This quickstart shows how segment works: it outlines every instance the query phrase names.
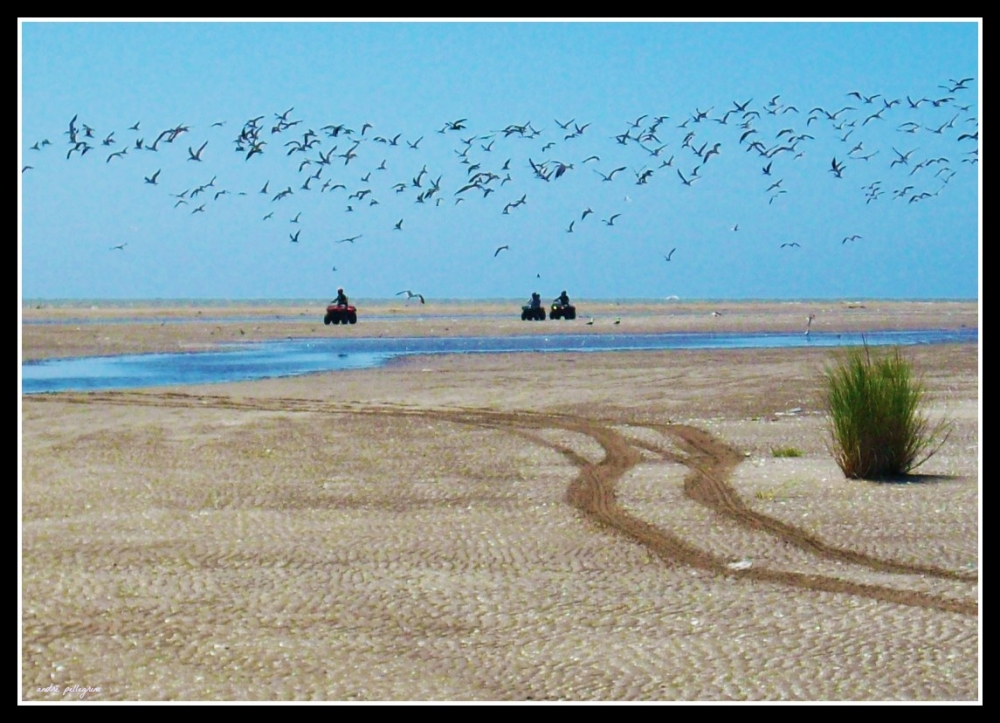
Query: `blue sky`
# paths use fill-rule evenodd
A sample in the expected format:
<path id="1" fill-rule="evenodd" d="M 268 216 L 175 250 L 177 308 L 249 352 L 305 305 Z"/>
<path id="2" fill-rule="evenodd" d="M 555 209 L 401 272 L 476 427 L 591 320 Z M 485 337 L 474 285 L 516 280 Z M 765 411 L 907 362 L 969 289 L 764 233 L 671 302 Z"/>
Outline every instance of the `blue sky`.
<path id="1" fill-rule="evenodd" d="M 535 289 L 548 299 L 564 289 L 581 298 L 978 298 L 981 226 L 978 122 L 981 94 L 981 21 L 632 22 L 266 22 L 24 21 L 20 23 L 20 253 L 22 298 L 325 298 L 342 284 L 353 298 L 386 298 L 408 288 L 432 298 L 526 298 Z M 246 158 L 254 141 L 262 151 Z"/>

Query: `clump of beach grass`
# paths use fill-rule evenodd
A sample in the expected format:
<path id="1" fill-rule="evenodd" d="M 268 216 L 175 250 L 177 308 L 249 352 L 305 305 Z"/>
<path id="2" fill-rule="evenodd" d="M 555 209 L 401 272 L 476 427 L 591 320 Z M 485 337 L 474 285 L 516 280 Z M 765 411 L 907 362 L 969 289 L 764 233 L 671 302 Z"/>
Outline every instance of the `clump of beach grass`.
<path id="1" fill-rule="evenodd" d="M 842 359 L 826 370 L 825 405 L 829 416 L 832 438 L 832 450 L 835 460 L 848 479 L 881 479 L 905 475 L 932 457 L 947 440 L 953 426 L 945 419 L 933 426 L 919 410 L 925 391 L 923 384 L 914 377 L 911 364 L 905 359 L 898 348 L 886 353 L 876 354 L 865 344 L 847 352 Z"/>
<path id="2" fill-rule="evenodd" d="M 771 450 L 772 457 L 777 458 L 797 458 L 803 456 L 803 452 L 798 448 L 791 446 L 786 446 L 772 447 Z"/>

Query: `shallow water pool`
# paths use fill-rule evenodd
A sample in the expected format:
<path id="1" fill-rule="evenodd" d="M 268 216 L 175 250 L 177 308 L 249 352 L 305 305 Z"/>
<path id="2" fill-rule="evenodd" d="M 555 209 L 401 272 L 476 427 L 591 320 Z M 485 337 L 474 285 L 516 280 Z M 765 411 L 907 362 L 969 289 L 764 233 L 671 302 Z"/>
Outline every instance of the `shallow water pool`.
<path id="1" fill-rule="evenodd" d="M 288 340 L 228 345 L 215 351 L 74 358 L 22 363 L 22 392 L 27 394 L 64 391 L 106 390 L 255 380 L 340 370 L 378 367 L 393 358 L 407 355 L 428 354 L 632 351 L 682 349 L 737 349 L 853 346 L 866 343 L 872 346 L 962 343 L 978 343 L 978 329 L 881 331 L 858 333 L 721 333 L 603 334 L 539 336 L 312 339 Z"/>

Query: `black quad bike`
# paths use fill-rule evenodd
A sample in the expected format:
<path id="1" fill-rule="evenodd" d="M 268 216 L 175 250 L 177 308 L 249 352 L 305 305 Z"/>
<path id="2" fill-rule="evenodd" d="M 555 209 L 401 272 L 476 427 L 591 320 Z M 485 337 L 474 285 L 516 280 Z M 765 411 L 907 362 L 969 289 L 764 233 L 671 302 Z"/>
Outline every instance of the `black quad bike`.
<path id="1" fill-rule="evenodd" d="M 541 321 L 546 319 L 546 314 L 545 309 L 541 306 L 533 307 L 529 304 L 522 306 L 521 320 L 524 321 L 528 320 L 537 321 Z"/>
<path id="2" fill-rule="evenodd" d="M 576 308 L 571 304 L 564 305 L 557 300 L 551 303 L 549 318 L 553 320 L 560 319 L 572 320 L 576 318 Z"/>

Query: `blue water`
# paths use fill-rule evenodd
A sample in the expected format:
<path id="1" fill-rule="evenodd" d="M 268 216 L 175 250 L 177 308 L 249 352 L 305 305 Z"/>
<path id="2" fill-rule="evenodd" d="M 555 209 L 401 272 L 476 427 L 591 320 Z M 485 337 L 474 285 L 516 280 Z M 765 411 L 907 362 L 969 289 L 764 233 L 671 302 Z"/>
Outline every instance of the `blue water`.
<path id="1" fill-rule="evenodd" d="M 22 393 L 121 389 L 243 381 L 341 370 L 377 367 L 396 357 L 420 354 L 629 351 L 683 349 L 735 349 L 851 346 L 866 343 L 871 346 L 966 343 L 978 343 L 978 329 L 879 331 L 864 333 L 768 333 L 674 333 L 631 335 L 601 334 L 540 336 L 313 339 L 289 340 L 233 345 L 214 351 L 202 352 L 91 357 L 22 363 Z"/>

